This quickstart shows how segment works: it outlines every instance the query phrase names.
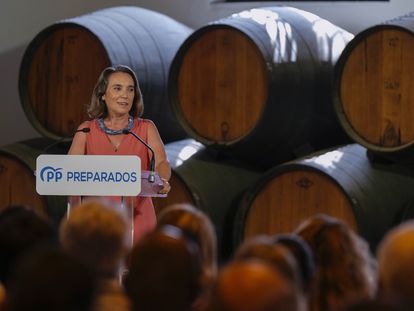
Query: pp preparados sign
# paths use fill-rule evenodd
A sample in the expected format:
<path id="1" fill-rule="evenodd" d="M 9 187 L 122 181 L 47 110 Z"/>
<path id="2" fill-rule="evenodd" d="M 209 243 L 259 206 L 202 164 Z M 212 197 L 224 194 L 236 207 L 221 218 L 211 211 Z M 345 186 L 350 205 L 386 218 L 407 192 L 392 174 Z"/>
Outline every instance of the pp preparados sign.
<path id="1" fill-rule="evenodd" d="M 128 196 L 135 196 L 139 194 L 141 190 L 141 162 L 139 156 L 91 155 L 40 155 L 36 161 L 36 189 L 39 194 L 44 195 L 85 195 Z"/>

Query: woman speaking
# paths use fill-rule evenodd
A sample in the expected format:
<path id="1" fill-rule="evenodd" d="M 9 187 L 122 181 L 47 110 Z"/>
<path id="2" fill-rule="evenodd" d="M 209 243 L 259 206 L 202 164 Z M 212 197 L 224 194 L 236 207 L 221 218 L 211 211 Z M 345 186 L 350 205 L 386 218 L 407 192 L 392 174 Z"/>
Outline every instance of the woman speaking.
<path id="1" fill-rule="evenodd" d="M 68 154 L 73 155 L 136 155 L 141 158 L 141 170 L 149 170 L 152 156 L 150 149 L 133 136 L 138 136 L 154 151 L 155 159 L 155 171 L 160 175 L 163 185 L 159 193 L 166 194 L 170 191 L 169 181 L 171 174 L 171 170 L 162 141 L 156 127 L 152 121 L 141 118 L 144 108 L 142 96 L 136 75 L 129 67 L 121 65 L 116 67 L 108 67 L 103 70 L 93 91 L 92 98 L 87 110 L 89 116 L 92 120 L 83 122 L 77 129 L 90 128 L 89 132 L 77 131 Z M 134 212 L 134 241 L 138 240 L 141 236 L 155 227 L 156 223 L 156 216 L 151 198 L 138 196 L 133 200 Z"/>

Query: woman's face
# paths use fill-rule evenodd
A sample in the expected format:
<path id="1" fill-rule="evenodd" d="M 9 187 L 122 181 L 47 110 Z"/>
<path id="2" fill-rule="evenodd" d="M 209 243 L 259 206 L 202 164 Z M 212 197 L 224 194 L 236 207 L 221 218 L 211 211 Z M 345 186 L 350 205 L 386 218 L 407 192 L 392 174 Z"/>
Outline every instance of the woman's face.
<path id="1" fill-rule="evenodd" d="M 129 113 L 130 109 L 131 110 L 134 99 L 134 81 L 132 77 L 128 74 L 123 72 L 115 72 L 110 75 L 108 79 L 108 86 L 105 93 L 102 97 L 106 104 L 108 111 L 108 116 L 121 116 Z"/>

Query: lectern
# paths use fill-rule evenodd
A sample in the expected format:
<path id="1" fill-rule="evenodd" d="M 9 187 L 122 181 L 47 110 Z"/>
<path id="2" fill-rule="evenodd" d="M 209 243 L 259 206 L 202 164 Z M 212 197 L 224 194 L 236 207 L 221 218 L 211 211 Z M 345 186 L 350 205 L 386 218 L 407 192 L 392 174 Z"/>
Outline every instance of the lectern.
<path id="1" fill-rule="evenodd" d="M 166 196 L 157 193 L 162 189 L 163 184 L 157 173 L 155 176 L 155 182 L 148 182 L 149 171 L 141 171 L 141 162 L 139 156 L 122 155 L 118 156 L 112 155 L 40 155 L 36 161 L 36 190 L 41 195 L 68 196 L 68 215 L 72 209 L 81 203 L 84 198 L 108 196 L 116 197 L 120 197 L 120 212 L 125 216 L 130 227 L 130 233 L 128 238 L 128 242 L 132 247 L 134 230 L 132 197 L 141 196 L 153 197 L 158 196 Z"/>

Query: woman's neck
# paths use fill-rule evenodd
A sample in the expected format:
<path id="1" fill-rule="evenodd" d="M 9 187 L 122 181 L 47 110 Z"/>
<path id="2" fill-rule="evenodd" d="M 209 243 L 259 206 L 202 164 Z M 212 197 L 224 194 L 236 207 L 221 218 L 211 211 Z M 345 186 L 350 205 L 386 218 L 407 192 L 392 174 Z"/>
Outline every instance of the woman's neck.
<path id="1" fill-rule="evenodd" d="M 124 128 L 128 125 L 129 115 L 124 115 L 120 116 L 107 116 L 104 121 L 107 127 L 115 130 Z"/>

